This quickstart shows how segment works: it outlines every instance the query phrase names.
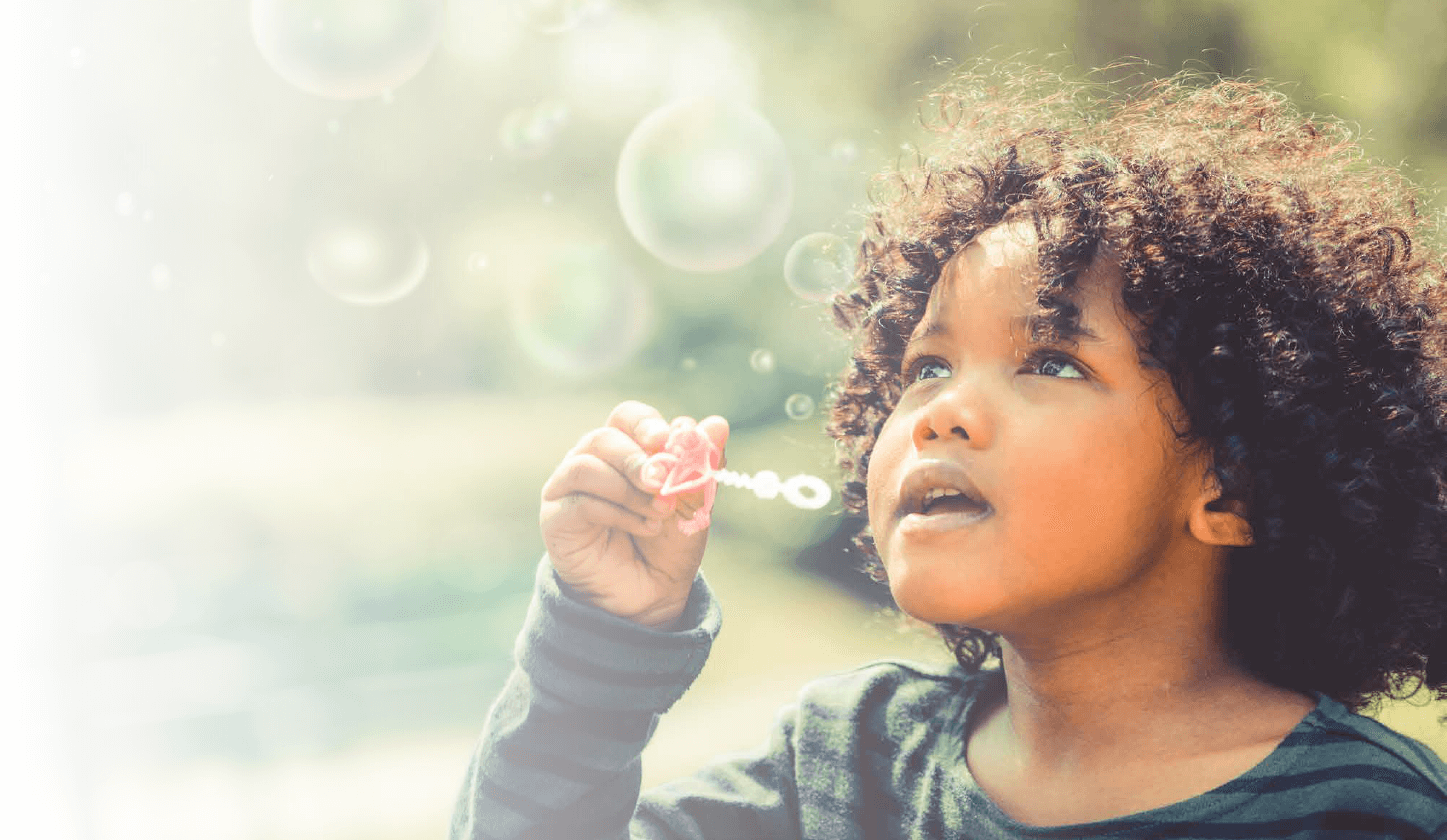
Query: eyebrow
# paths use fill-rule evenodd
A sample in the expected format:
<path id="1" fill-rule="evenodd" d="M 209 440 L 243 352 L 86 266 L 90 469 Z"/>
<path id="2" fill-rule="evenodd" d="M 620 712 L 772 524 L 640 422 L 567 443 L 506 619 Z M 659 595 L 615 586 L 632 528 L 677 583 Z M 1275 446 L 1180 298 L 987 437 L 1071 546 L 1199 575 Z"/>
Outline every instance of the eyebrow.
<path id="1" fill-rule="evenodd" d="M 1077 323 L 1065 338 L 1069 342 L 1078 343 L 1082 340 L 1088 343 L 1104 344 L 1105 340 L 1083 324 Z M 948 334 L 949 330 L 945 324 L 937 320 L 925 321 L 923 331 L 909 340 L 906 346 L 915 344 L 937 335 Z M 1028 330 L 1034 317 L 1022 315 L 1011 319 L 1010 325 L 1012 330 L 1017 327 L 1022 327 Z"/>

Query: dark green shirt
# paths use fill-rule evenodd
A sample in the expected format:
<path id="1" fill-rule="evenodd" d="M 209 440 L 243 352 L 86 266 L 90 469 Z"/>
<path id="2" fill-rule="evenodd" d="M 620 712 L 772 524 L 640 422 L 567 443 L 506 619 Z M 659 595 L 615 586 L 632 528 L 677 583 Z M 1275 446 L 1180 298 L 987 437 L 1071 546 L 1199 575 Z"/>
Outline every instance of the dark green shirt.
<path id="1" fill-rule="evenodd" d="M 962 755 L 971 711 L 986 693 L 1004 690 L 998 670 L 969 675 L 958 668 L 883 661 L 811 682 L 780 716 L 766 743 L 752 752 L 720 758 L 696 774 L 640 794 L 640 756 L 658 720 L 698 676 L 720 624 L 720 608 L 700 575 L 677 633 L 649 630 L 603 612 L 567 595 L 545 558 L 539 566 L 536 593 L 516 646 L 516 665 L 487 719 L 454 814 L 453 839 L 698 838 L 702 840 L 938 840 L 942 838 L 1181 838 L 1185 840 L 1292 838 L 1447 839 L 1447 767 L 1429 748 L 1319 694 L 1317 705 L 1269 756 L 1248 772 L 1204 794 L 1167 806 L 1102 822 L 1043 828 L 1018 823 L 1001 812 L 973 781 Z"/>

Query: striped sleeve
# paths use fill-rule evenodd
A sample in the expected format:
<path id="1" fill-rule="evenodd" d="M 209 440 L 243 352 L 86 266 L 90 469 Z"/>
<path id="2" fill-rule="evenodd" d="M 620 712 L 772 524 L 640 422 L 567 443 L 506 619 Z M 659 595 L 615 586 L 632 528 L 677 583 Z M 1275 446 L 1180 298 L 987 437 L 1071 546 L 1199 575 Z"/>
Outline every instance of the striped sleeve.
<path id="1" fill-rule="evenodd" d="M 677 632 L 656 631 L 608 614 L 568 595 L 545 556 L 538 567 L 534 596 L 515 646 L 515 667 L 487 716 L 481 738 L 475 749 L 452 817 L 452 840 L 528 840 L 625 838 L 638 799 L 641 776 L 640 756 L 654 730 L 658 717 L 680 698 L 700 672 L 721 623 L 720 609 L 701 575 L 696 579 Z"/>

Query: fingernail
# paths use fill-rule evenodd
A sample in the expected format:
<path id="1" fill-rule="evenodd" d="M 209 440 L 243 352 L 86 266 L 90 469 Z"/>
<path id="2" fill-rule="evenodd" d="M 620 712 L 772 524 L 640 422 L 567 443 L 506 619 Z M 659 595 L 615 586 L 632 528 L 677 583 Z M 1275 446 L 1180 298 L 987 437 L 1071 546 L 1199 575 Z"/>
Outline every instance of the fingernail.
<path id="1" fill-rule="evenodd" d="M 640 479 L 644 484 L 661 488 L 668 473 L 668 467 L 663 463 L 656 461 L 649 461 L 644 464 L 640 473 Z"/>

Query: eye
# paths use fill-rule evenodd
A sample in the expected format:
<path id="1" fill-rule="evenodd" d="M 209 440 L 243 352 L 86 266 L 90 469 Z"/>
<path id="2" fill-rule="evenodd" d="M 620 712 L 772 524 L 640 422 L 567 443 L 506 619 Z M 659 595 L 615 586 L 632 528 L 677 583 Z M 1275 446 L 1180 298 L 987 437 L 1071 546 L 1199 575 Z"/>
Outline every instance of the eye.
<path id="1" fill-rule="evenodd" d="M 941 378 L 948 375 L 950 369 L 940 358 L 931 356 L 921 356 L 908 364 L 904 377 L 905 384 L 908 385 L 918 381 L 922 378 Z M 942 374 L 925 375 L 926 371 L 944 371 Z"/>
<path id="2" fill-rule="evenodd" d="M 1036 351 L 1028 356 L 1022 370 L 1032 370 L 1048 377 L 1070 379 L 1086 379 L 1083 367 L 1073 359 L 1064 354 L 1050 351 Z"/>

